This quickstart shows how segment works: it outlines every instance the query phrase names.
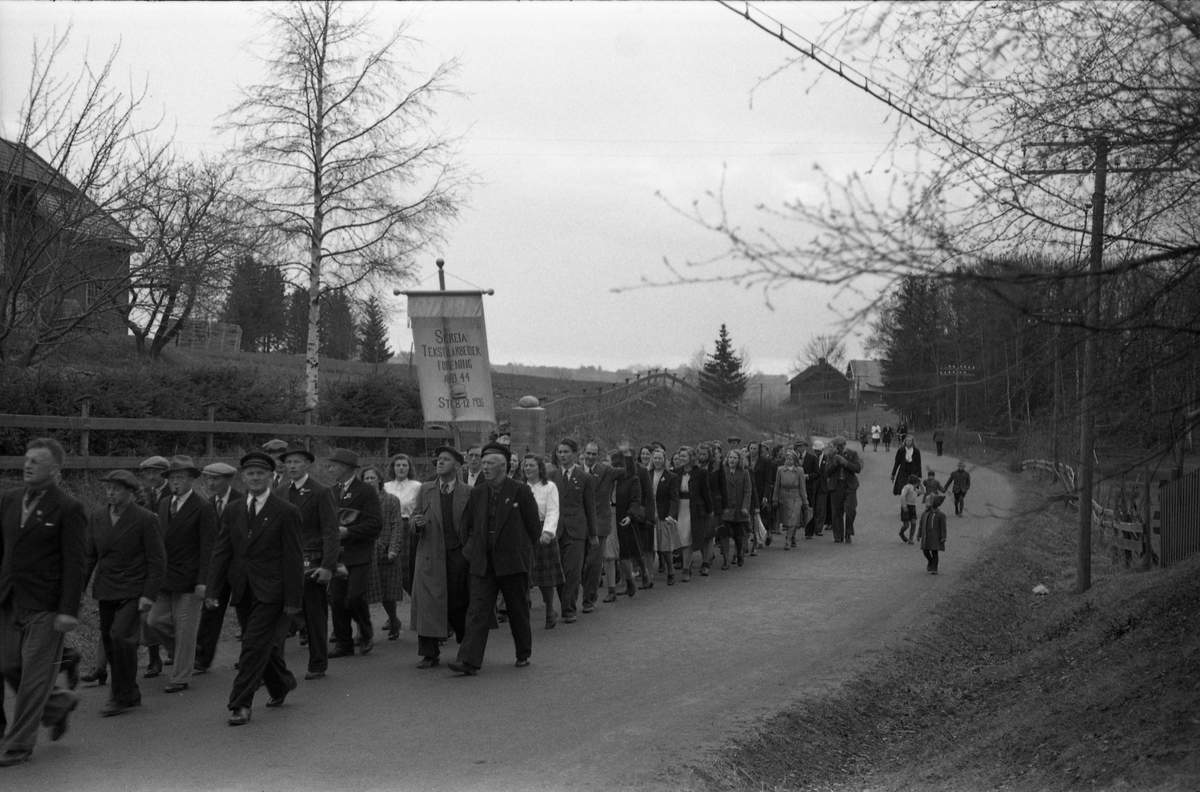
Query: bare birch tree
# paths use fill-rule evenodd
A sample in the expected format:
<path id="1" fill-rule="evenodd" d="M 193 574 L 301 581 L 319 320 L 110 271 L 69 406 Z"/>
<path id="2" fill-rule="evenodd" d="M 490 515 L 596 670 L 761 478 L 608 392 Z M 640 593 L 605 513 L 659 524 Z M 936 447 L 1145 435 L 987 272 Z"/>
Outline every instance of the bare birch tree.
<path id="1" fill-rule="evenodd" d="M 442 62 L 430 74 L 418 75 L 400 58 L 417 43 L 403 24 L 380 43 L 371 34 L 370 20 L 338 2 L 291 3 L 265 13 L 270 44 L 264 81 L 244 90 L 244 99 L 229 112 L 224 127 L 236 135 L 247 192 L 266 218 L 285 233 L 300 262 L 309 302 L 306 360 L 306 407 L 316 409 L 318 399 L 320 310 L 322 297 L 331 290 L 403 280 L 414 271 L 413 255 L 435 243 L 464 202 L 471 180 L 455 162 L 455 140 L 431 128 L 436 100 L 454 92 L 451 83 L 456 61 Z"/>

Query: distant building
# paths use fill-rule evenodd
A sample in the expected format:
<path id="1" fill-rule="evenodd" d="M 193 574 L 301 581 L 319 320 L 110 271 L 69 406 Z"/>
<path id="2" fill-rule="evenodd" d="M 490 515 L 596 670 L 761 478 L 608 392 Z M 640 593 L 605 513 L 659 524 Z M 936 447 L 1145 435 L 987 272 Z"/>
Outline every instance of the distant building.
<path id="1" fill-rule="evenodd" d="M 880 361 L 872 360 L 851 360 L 847 366 L 846 375 L 852 385 L 852 398 L 857 397 L 861 402 L 869 404 L 884 403 L 884 390 L 881 365 Z"/>
<path id="2" fill-rule="evenodd" d="M 798 373 L 788 381 L 789 395 L 787 403 L 796 405 L 823 406 L 832 406 L 838 403 L 851 404 L 853 383 L 845 374 L 827 362 L 826 358 L 820 358 L 817 363 Z"/>
<path id="3" fill-rule="evenodd" d="M 122 309 L 127 305 L 131 254 L 141 248 L 130 232 L 32 149 L 24 145 L 0 138 L 0 274 L 0 296 L 14 307 L 16 317 L 24 315 L 29 324 L 62 325 L 80 321 L 78 317 L 87 316 L 86 326 L 119 331 L 125 328 Z"/>

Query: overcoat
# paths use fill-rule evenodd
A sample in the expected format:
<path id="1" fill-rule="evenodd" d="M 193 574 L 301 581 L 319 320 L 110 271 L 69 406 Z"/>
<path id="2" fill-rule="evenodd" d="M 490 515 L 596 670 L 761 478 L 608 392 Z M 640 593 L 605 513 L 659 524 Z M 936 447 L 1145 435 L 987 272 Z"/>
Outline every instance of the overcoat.
<path id="1" fill-rule="evenodd" d="M 921 549 L 929 551 L 945 551 L 945 545 L 947 533 L 947 521 L 945 513 L 938 510 L 928 509 L 921 515 L 918 536 Z"/>
<path id="2" fill-rule="evenodd" d="M 922 479 L 923 473 L 920 450 L 914 446 L 911 463 L 906 461 L 905 447 L 903 443 L 897 450 L 892 475 L 894 479 L 893 494 L 898 496 L 908 480 L 909 475 L 916 475 Z"/>
<path id="3" fill-rule="evenodd" d="M 439 482 L 435 480 L 422 484 L 417 500 L 414 514 L 424 513 L 427 522 L 419 532 L 412 586 L 410 613 L 410 629 L 421 635 L 433 637 L 449 636 L 446 550 Z M 465 513 L 472 487 L 459 480 L 452 493 L 454 529 L 465 546 Z M 416 530 L 410 523 L 410 530 Z"/>
<path id="4" fill-rule="evenodd" d="M 161 588 L 165 571 L 165 554 L 157 517 L 151 511 L 130 502 L 115 524 L 111 520 L 109 506 L 95 509 L 89 516 L 86 546 L 87 561 L 85 581 L 95 574 L 92 584 L 92 595 L 95 600 L 125 600 L 143 597 L 154 600 Z"/>

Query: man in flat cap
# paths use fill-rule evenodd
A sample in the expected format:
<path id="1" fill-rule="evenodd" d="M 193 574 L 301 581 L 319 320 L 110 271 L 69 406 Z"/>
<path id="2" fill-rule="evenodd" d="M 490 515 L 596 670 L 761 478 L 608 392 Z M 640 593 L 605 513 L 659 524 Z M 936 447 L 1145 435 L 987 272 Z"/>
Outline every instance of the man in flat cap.
<path id="1" fill-rule="evenodd" d="M 230 598 L 244 623 L 238 667 L 228 703 L 230 726 L 244 725 L 250 721 L 254 694 L 260 685 L 266 685 L 269 697 L 266 707 L 279 708 L 298 683 L 285 664 L 283 648 L 291 618 L 300 611 L 303 597 L 303 559 L 300 511 L 271 492 L 275 463 L 268 454 L 254 450 L 241 458 L 242 477 L 248 491 L 245 500 L 225 509 L 209 570 L 207 607 L 215 608 L 226 585 L 231 589 Z"/>
<path id="2" fill-rule="evenodd" d="M 376 559 L 375 542 L 382 530 L 382 508 L 377 490 L 354 476 L 359 466 L 357 454 L 347 449 L 337 447 L 326 460 L 327 468 L 337 482 L 333 489 L 339 516 L 339 532 L 342 551 L 342 562 L 349 572 L 345 578 L 335 578 L 330 585 L 329 594 L 336 648 L 328 654 L 331 659 L 353 655 L 354 645 L 352 629 L 355 623 L 359 629 L 361 654 L 367 655 L 373 648 L 373 629 L 366 597 L 370 585 L 371 565 Z"/>
<path id="3" fill-rule="evenodd" d="M 68 714 L 79 704 L 76 694 L 55 687 L 66 633 L 76 629 L 84 580 L 87 515 L 83 506 L 56 485 L 66 456 L 61 444 L 51 438 L 37 438 L 27 443 L 23 471 L 23 487 L 0 494 L 0 676 L 15 692 L 11 724 L 0 746 L 0 768 L 28 761 L 36 741 L 39 723 L 51 727 L 51 740 L 58 740 L 66 731 Z M 0 728 L 5 724 L 0 707 Z"/>
<path id="4" fill-rule="evenodd" d="M 453 633 L 460 645 L 464 638 L 469 597 L 469 564 L 463 553 L 466 509 L 472 487 L 457 476 L 464 457 L 452 446 L 439 446 L 435 451 L 437 479 L 422 484 L 411 520 L 412 529 L 418 537 L 413 578 L 410 623 L 418 635 L 419 668 L 430 668 L 439 665 L 441 640 Z M 485 485 L 480 477 L 479 486 Z"/>
<path id="5" fill-rule="evenodd" d="M 174 656 L 174 663 L 165 692 L 174 693 L 188 689 L 194 670 L 197 632 L 206 589 L 208 570 L 217 529 L 217 518 L 215 508 L 192 488 L 200 472 L 189 456 L 180 455 L 172 458 L 163 475 L 169 485 L 170 497 L 162 499 L 158 506 L 158 517 L 166 555 L 167 570 L 157 598 L 147 617 L 147 627 Z"/>
<path id="6" fill-rule="evenodd" d="M 275 462 L 276 466 L 273 476 L 272 487 L 272 492 L 288 482 L 284 471 L 283 458 L 283 452 L 288 448 L 288 443 L 281 439 L 275 438 L 264 443 L 262 447 L 262 451 L 270 455 Z"/>
<path id="7" fill-rule="evenodd" d="M 102 478 L 107 504 L 90 513 L 85 547 L 87 560 L 84 583 L 95 574 L 91 594 L 97 602 L 101 637 L 112 671 L 112 676 L 109 700 L 100 711 L 103 716 L 114 716 L 141 704 L 141 695 L 137 682 L 137 654 L 141 615 L 153 606 L 163 583 L 165 572 L 165 553 L 157 515 L 133 502 L 141 484 L 130 471 L 116 470 Z"/>
<path id="8" fill-rule="evenodd" d="M 332 490 L 308 474 L 315 457 L 301 442 L 292 442 L 281 455 L 286 471 L 287 483 L 274 491 L 277 496 L 297 507 L 301 515 L 301 532 L 304 557 L 305 577 L 302 616 L 307 638 L 309 658 L 305 680 L 323 679 L 327 670 L 329 649 L 328 642 L 329 617 L 328 590 L 338 561 L 339 539 L 337 506 Z"/>
<path id="9" fill-rule="evenodd" d="M 831 440 L 832 451 L 826 454 L 822 472 L 827 484 L 832 515 L 832 527 L 835 543 L 851 543 L 854 532 L 854 523 L 857 507 L 857 491 L 859 484 L 857 475 L 862 469 L 862 462 L 857 452 L 847 447 L 846 437 L 838 435 Z"/>
<path id="10" fill-rule="evenodd" d="M 541 522 L 535 498 L 528 485 L 509 478 L 507 474 L 511 452 L 507 445 L 490 443 L 482 449 L 484 484 L 471 490 L 464 516 L 464 554 L 470 566 L 470 602 L 467 613 L 465 636 L 454 662 L 447 664 L 450 669 L 464 675 L 475 675 L 481 668 L 498 595 L 503 594 L 507 606 L 509 623 L 515 646 L 517 667 L 528 666 L 532 648 L 528 598 L 529 576 L 534 542 L 541 536 Z"/>
<path id="11" fill-rule="evenodd" d="M 194 674 L 205 674 L 214 661 L 229 602 L 229 590 L 227 586 L 218 600 L 218 607 L 214 609 L 204 608 L 201 614 L 197 636 L 195 661 L 193 666 Z M 238 470 L 227 463 L 217 462 L 207 465 L 202 471 L 202 479 L 217 517 L 218 532 L 225 509 L 235 506 L 244 499 L 245 493 L 231 485 Z"/>
<path id="12" fill-rule="evenodd" d="M 162 475 L 169 465 L 169 461 L 163 456 L 151 456 L 140 463 L 139 470 L 142 486 L 141 498 L 138 504 L 156 514 L 159 501 L 169 494 L 169 485 Z"/>

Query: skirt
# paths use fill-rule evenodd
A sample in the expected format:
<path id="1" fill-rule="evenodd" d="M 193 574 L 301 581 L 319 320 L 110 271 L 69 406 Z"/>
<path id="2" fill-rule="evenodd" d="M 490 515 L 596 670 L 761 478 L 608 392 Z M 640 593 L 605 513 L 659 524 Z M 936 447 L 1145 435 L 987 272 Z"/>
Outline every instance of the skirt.
<path id="1" fill-rule="evenodd" d="M 558 540 L 545 545 L 538 541 L 534 543 L 530 581 L 530 587 L 557 586 L 565 582 L 565 575 L 562 566 Z"/>
<path id="2" fill-rule="evenodd" d="M 617 531 L 613 530 L 602 540 L 603 548 L 603 556 L 604 560 L 614 560 L 620 558 L 620 544 Z"/>
<path id="3" fill-rule="evenodd" d="M 786 527 L 797 527 L 803 524 L 803 505 L 799 488 L 782 487 L 782 493 L 779 505 L 778 517 L 780 524 Z"/>
<path id="4" fill-rule="evenodd" d="M 656 531 L 654 522 L 642 520 L 638 524 L 638 543 L 643 553 L 652 553 L 655 549 L 655 538 Z"/>
<path id="5" fill-rule="evenodd" d="M 623 560 L 641 559 L 643 554 L 640 538 L 639 522 L 632 522 L 628 525 L 623 526 L 619 525 L 614 533 L 618 540 L 619 558 Z"/>
<path id="6" fill-rule="evenodd" d="M 710 514 L 702 517 L 696 522 L 691 525 L 691 532 L 692 540 L 691 545 L 693 550 L 698 551 L 703 550 L 706 544 L 716 536 L 716 528 L 717 516 Z"/>
<path id="7" fill-rule="evenodd" d="M 365 601 L 369 604 L 373 604 L 382 602 L 384 598 L 382 589 L 381 578 L 377 557 L 373 557 L 370 564 Z"/>
<path id="8" fill-rule="evenodd" d="M 399 556 L 395 561 L 387 562 L 387 548 L 377 545 L 377 566 L 381 601 L 404 601 L 403 574 L 407 560 Z"/>
<path id="9" fill-rule="evenodd" d="M 693 547 L 691 511 L 689 504 L 685 502 L 681 502 L 680 512 L 676 528 L 678 536 L 678 547 Z"/>
<path id="10" fill-rule="evenodd" d="M 718 538 L 723 539 L 732 539 L 739 542 L 749 531 L 749 523 L 745 522 L 738 522 L 722 521 L 717 533 Z"/>
<path id="11" fill-rule="evenodd" d="M 658 552 L 670 552 L 683 547 L 677 527 L 669 523 L 665 520 L 660 520 L 656 522 L 655 531 Z"/>

